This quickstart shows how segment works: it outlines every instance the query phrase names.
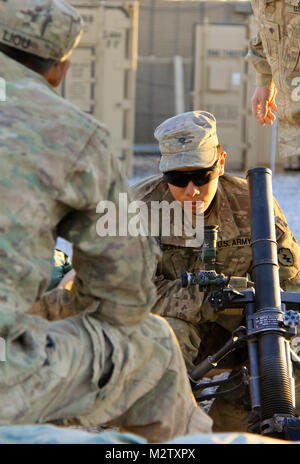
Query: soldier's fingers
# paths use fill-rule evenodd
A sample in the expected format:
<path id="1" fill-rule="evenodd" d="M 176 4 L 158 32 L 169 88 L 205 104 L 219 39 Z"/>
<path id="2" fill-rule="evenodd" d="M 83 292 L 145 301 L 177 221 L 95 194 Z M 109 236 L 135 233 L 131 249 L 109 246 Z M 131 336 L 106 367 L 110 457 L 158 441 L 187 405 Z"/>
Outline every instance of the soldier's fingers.
<path id="1" fill-rule="evenodd" d="M 258 101 L 255 97 L 254 100 L 253 98 L 251 102 L 252 104 L 252 111 L 253 115 L 257 118 L 257 114 L 258 114 L 260 110 L 260 106 Z"/>
<path id="2" fill-rule="evenodd" d="M 259 120 L 262 125 L 267 124 L 272 125 L 273 121 L 276 119 L 276 115 L 271 111 L 272 108 L 275 112 L 277 109 L 276 105 L 272 103 L 267 101 L 266 104 L 266 112 L 265 114 L 261 114 L 260 112 L 259 119 Z"/>
<path id="3" fill-rule="evenodd" d="M 266 117 L 267 118 L 268 118 L 274 121 L 276 119 L 276 115 L 272 112 L 270 108 L 269 107 L 268 113 Z"/>
<path id="4" fill-rule="evenodd" d="M 257 121 L 262 125 L 266 124 L 265 123 L 265 118 L 261 117 L 260 113 L 259 115 L 258 113 L 256 116 Z"/>
<path id="5" fill-rule="evenodd" d="M 265 124 L 272 125 L 273 124 L 273 120 L 269 119 L 271 118 L 266 118 L 265 120 Z"/>
<path id="6" fill-rule="evenodd" d="M 253 99 L 252 102 L 252 112 L 255 117 L 257 120 L 261 125 L 264 125 L 264 117 L 262 117 L 261 112 L 261 106 L 258 101 L 258 99 Z"/>
<path id="7" fill-rule="evenodd" d="M 258 113 L 257 111 L 256 117 L 257 121 L 263 126 L 265 125 L 265 118 L 261 116 L 260 110 Z"/>
<path id="8" fill-rule="evenodd" d="M 275 102 L 273 101 L 272 100 L 269 104 L 269 106 L 273 111 L 277 112 L 277 106 Z"/>
<path id="9" fill-rule="evenodd" d="M 275 85 L 273 88 L 272 99 L 274 100 L 276 96 L 277 92 L 277 89 Z"/>
<path id="10" fill-rule="evenodd" d="M 268 101 L 266 100 L 260 103 L 260 116 L 264 121 L 267 116 L 268 112 Z"/>
<path id="11" fill-rule="evenodd" d="M 276 116 L 269 110 L 268 114 L 265 119 L 265 123 L 270 124 L 268 125 L 272 125 L 274 120 L 276 119 Z"/>

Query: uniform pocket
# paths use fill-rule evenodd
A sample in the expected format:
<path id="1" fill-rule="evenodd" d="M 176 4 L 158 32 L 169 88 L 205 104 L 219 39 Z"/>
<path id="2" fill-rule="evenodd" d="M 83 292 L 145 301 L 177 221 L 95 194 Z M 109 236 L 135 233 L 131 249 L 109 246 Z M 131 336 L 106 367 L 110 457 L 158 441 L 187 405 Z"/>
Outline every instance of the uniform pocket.
<path id="1" fill-rule="evenodd" d="M 244 237 L 240 237 L 227 241 L 222 242 L 223 247 L 218 249 L 217 258 L 217 262 L 219 263 L 216 267 L 217 272 L 221 272 L 227 275 L 230 273 L 234 276 L 244 277 L 248 273 L 251 266 L 252 258 L 252 252 L 250 244 L 250 238 L 246 236 Z"/>
<path id="2" fill-rule="evenodd" d="M 199 272 L 201 263 L 201 253 L 190 250 L 185 248 L 180 251 L 178 251 L 172 254 L 171 259 L 173 265 L 174 275 L 176 275 L 176 278 L 180 278 L 181 271 L 186 271 L 192 273 Z M 198 269 L 197 264 L 200 264 Z"/>
<path id="3" fill-rule="evenodd" d="M 285 25 L 283 47 L 283 53 L 282 60 L 283 58 L 284 67 L 290 72 L 300 69 L 299 59 L 300 55 L 300 8 L 299 1 L 297 6 L 294 5 L 293 0 L 286 0 L 286 8 L 287 8 Z"/>
<path id="4" fill-rule="evenodd" d="M 167 246 L 161 246 L 162 254 L 162 258 L 158 266 L 158 270 L 157 274 L 162 274 L 166 279 L 173 280 L 180 278 L 181 271 L 185 270 L 189 272 L 192 272 L 194 268 L 194 263 L 197 258 L 199 254 L 195 252 L 191 249 L 183 247 Z"/>
<path id="5" fill-rule="evenodd" d="M 263 26 L 261 30 L 261 37 L 266 46 L 267 50 L 265 50 L 269 59 L 271 63 L 277 62 L 277 64 L 279 60 L 280 40 L 280 27 L 277 23 L 270 21 L 265 21 Z"/>

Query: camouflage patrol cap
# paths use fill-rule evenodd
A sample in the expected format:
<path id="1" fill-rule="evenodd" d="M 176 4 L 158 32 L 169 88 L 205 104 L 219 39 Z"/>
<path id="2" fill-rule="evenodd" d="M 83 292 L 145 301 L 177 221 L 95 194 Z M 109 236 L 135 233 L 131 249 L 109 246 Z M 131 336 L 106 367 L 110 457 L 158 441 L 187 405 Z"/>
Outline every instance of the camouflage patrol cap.
<path id="1" fill-rule="evenodd" d="M 6 45 L 41 57 L 47 59 L 62 61 L 68 58 L 74 48 L 78 45 L 83 29 L 83 20 L 76 10 L 63 0 L 8 0 L 4 1 L 0 1 L 0 42 Z"/>
<path id="2" fill-rule="evenodd" d="M 160 149 L 162 155 L 159 166 L 160 171 L 164 172 L 174 170 L 185 167 L 198 168 L 206 168 L 212 166 L 217 158 L 217 150 L 218 140 L 216 132 L 216 119 L 211 113 L 204 111 L 192 111 L 177 115 L 165 121 L 157 127 L 154 133 L 155 138 L 158 140 Z"/>

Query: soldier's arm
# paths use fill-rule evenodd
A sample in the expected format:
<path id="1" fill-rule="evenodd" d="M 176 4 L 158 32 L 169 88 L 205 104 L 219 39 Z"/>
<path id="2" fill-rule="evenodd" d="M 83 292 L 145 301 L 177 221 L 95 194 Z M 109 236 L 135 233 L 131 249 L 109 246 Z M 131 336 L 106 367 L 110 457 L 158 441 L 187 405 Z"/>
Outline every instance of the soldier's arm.
<path id="1" fill-rule="evenodd" d="M 291 291 L 300 292 L 300 248 L 297 241 L 289 227 L 285 217 L 275 198 L 273 200 L 274 208 L 275 228 L 276 232 L 277 250 L 279 269 L 279 275 L 281 288 L 286 291 Z M 248 271 L 253 281 L 252 269 L 251 267 Z"/>
<path id="2" fill-rule="evenodd" d="M 252 97 L 251 103 L 252 105 L 252 112 L 261 125 L 267 124 L 271 124 L 275 117 L 271 110 L 277 111 L 275 100 L 277 90 L 273 80 L 271 69 L 266 57 L 263 47 L 262 41 L 259 32 L 250 42 L 247 55 L 245 60 L 253 65 L 256 71 L 256 84 L 257 86 Z"/>
<path id="3" fill-rule="evenodd" d="M 101 215 L 95 211 L 99 201 L 109 201 L 112 209 L 116 206 L 116 226 L 118 235 L 119 219 L 119 193 L 124 193 L 128 195 L 127 183 L 120 173 L 120 169 L 117 161 L 110 151 L 110 139 L 108 133 L 103 129 L 97 128 L 89 141 L 76 165 L 72 169 L 60 201 L 70 207 L 70 212 L 61 222 L 57 231 L 60 236 L 73 243 L 73 265 L 76 275 L 70 294 L 73 308 L 77 311 L 84 310 L 88 307 L 95 310 L 103 318 L 116 325 L 133 325 L 138 323 L 146 317 L 155 301 L 156 295 L 155 287 L 152 280 L 155 271 L 158 254 L 158 248 L 152 240 L 146 237 L 116 236 L 109 235 L 100 237 L 97 232 L 97 222 Z M 127 195 L 127 205 L 130 200 Z"/>
<path id="4" fill-rule="evenodd" d="M 275 198 L 274 201 L 274 208 L 276 231 L 276 237 L 278 245 L 278 258 L 280 283 L 283 290 L 288 291 L 300 292 L 300 248 L 297 241 L 289 227 L 285 217 Z"/>
<path id="5" fill-rule="evenodd" d="M 273 80 L 271 68 L 267 60 L 266 55 L 264 51 L 262 42 L 259 32 L 250 42 L 248 49 L 248 53 L 245 59 L 255 67 L 256 73 L 256 84 L 259 86 L 269 86 Z"/>
<path id="6" fill-rule="evenodd" d="M 272 123 L 275 119 L 275 116 L 272 111 L 277 111 L 277 107 L 275 101 L 277 90 L 273 80 L 271 69 L 264 52 L 262 42 L 259 34 L 251 41 L 246 59 L 248 61 L 253 64 L 256 70 L 256 82 L 257 86 L 251 100 L 253 114 L 261 125 L 268 124 L 272 125 Z"/>
<path id="7" fill-rule="evenodd" d="M 198 290 L 197 286 L 186 288 L 182 288 L 180 279 L 170 280 L 166 279 L 162 274 L 158 274 L 155 279 L 158 298 L 152 312 L 164 317 L 168 322 L 172 328 L 178 340 L 187 368 L 190 369 L 194 366 L 194 362 L 198 355 L 201 341 L 198 324 L 201 319 L 201 310 L 204 294 Z"/>

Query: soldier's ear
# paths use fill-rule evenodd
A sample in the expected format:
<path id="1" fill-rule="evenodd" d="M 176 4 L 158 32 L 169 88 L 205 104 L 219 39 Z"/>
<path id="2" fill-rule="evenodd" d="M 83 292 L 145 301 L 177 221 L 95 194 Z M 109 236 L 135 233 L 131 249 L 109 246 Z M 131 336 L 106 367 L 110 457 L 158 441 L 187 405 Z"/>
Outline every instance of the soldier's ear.
<path id="1" fill-rule="evenodd" d="M 64 79 L 67 72 L 70 67 L 71 64 L 69 60 L 65 60 L 65 61 L 54 63 L 51 67 L 49 71 L 45 74 L 44 75 L 45 78 L 52 87 L 58 87 L 60 84 Z"/>
<path id="2" fill-rule="evenodd" d="M 222 176 L 224 174 L 225 164 L 225 160 L 227 156 L 227 153 L 223 151 L 222 151 L 219 157 L 219 176 Z"/>

